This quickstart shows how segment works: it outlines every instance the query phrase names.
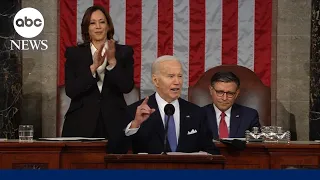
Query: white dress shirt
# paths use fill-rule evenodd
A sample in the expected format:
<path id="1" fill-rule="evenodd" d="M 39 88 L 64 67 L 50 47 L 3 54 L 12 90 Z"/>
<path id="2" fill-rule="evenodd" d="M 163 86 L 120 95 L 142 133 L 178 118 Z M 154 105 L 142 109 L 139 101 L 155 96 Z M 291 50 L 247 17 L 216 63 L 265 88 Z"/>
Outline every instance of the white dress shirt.
<path id="1" fill-rule="evenodd" d="M 225 115 L 225 119 L 227 126 L 229 134 L 230 132 L 230 122 L 231 112 L 232 106 L 227 110 L 225 111 L 226 117 Z M 221 114 L 222 112 L 214 105 L 216 104 L 213 104 L 214 110 L 215 110 L 217 123 L 218 133 L 219 135 L 219 127 L 221 119 Z"/>
<path id="2" fill-rule="evenodd" d="M 175 124 L 176 134 L 177 139 L 177 143 L 178 145 L 178 141 L 180 132 L 180 112 L 179 101 L 177 100 L 174 101 L 169 104 L 171 104 L 175 107 L 175 111 L 173 115 Z M 163 100 L 157 92 L 155 95 L 155 96 L 158 106 L 161 117 L 164 127 L 165 127 L 165 119 L 164 106 L 169 103 L 164 100 L 164 98 Z M 127 126 L 125 130 L 125 135 L 128 136 L 135 134 L 139 129 L 141 127 L 135 128 L 130 128 L 132 121 L 127 125 Z"/>
<path id="3" fill-rule="evenodd" d="M 97 86 L 98 86 L 100 93 L 102 90 L 103 84 L 105 73 L 105 69 L 109 70 L 109 71 L 113 69 L 115 67 L 110 65 L 109 64 L 106 68 L 107 61 L 107 57 L 106 57 L 102 65 L 98 67 L 96 71 L 99 77 L 99 81 L 97 82 Z M 97 50 L 95 46 L 91 43 L 90 42 L 90 47 L 92 55 L 93 60 L 94 58 L 94 54 Z M 101 55 L 104 55 L 105 52 L 108 48 L 108 43 L 106 42 Z M 96 73 L 94 73 L 93 75 L 94 79 L 96 77 Z"/>

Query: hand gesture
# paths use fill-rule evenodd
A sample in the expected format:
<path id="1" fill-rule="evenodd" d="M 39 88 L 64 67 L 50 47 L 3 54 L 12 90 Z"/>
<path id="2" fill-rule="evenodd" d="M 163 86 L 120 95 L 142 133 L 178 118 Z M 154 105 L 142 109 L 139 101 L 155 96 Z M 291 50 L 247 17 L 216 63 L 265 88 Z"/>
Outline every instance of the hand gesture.
<path id="1" fill-rule="evenodd" d="M 144 100 L 140 106 L 138 106 L 136 110 L 135 119 L 132 121 L 131 128 L 135 128 L 139 127 L 142 123 L 148 119 L 153 112 L 155 112 L 155 109 L 151 109 L 148 105 L 147 103 L 149 98 L 148 95 Z"/>
<path id="2" fill-rule="evenodd" d="M 115 51 L 116 53 L 115 44 L 115 40 L 111 39 L 112 40 L 107 40 L 108 45 L 108 49 L 106 50 L 105 54 L 107 54 L 107 59 L 109 64 L 113 66 L 117 65 L 116 64 Z"/>
<path id="3" fill-rule="evenodd" d="M 94 53 L 92 68 L 94 69 L 94 72 L 98 67 L 102 65 L 104 61 L 106 56 L 107 56 L 107 53 L 104 53 L 104 55 L 101 55 L 104 48 L 104 44 L 100 45 L 102 46 Z"/>

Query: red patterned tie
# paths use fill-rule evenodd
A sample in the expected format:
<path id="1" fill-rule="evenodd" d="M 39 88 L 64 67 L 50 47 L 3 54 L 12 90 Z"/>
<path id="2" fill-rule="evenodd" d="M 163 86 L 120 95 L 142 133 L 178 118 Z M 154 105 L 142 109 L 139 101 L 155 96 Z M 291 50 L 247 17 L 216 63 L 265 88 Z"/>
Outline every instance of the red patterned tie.
<path id="1" fill-rule="evenodd" d="M 229 138 L 227 125 L 225 119 L 226 114 L 223 112 L 221 114 L 221 118 L 219 126 L 219 137 L 220 139 L 224 138 L 228 138 L 228 136 Z"/>

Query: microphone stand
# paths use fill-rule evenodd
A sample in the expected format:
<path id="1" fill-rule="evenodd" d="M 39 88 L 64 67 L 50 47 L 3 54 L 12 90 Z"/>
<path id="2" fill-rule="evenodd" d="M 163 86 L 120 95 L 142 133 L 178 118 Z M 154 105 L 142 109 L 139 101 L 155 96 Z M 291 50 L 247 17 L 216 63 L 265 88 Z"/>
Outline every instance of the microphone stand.
<path id="1" fill-rule="evenodd" d="M 171 104 L 167 104 L 164 108 L 165 115 L 167 116 L 167 120 L 165 120 L 165 128 L 164 143 L 164 150 L 162 154 L 167 155 L 167 148 L 168 144 L 167 146 L 168 129 L 168 123 L 170 119 L 171 115 L 172 117 L 175 111 L 175 109 L 173 105 Z"/>
<path id="2" fill-rule="evenodd" d="M 167 155 L 167 140 L 168 126 L 168 122 L 170 118 L 170 115 L 167 115 L 167 118 L 165 122 L 165 128 L 164 143 L 164 150 L 162 154 L 165 155 Z"/>

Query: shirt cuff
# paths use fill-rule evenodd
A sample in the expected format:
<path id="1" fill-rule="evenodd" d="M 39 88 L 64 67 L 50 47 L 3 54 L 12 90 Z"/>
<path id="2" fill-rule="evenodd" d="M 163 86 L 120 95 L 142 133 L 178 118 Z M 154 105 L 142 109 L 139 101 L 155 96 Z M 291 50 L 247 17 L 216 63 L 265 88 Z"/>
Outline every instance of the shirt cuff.
<path id="1" fill-rule="evenodd" d="M 97 71 L 98 74 L 101 74 L 105 72 L 105 69 L 103 68 L 98 68 Z"/>
<path id="2" fill-rule="evenodd" d="M 109 65 L 105 68 L 109 71 L 110 71 L 116 66 L 112 65 Z"/>
<path id="3" fill-rule="evenodd" d="M 92 76 L 95 78 L 96 78 L 96 72 L 91 74 L 93 75 Z"/>
<path id="4" fill-rule="evenodd" d="M 125 130 L 125 134 L 126 136 L 130 136 L 136 133 L 138 132 L 136 131 L 138 131 L 140 127 L 136 128 L 131 128 L 130 130 L 130 127 L 132 123 L 132 120 L 127 126 Z"/>

